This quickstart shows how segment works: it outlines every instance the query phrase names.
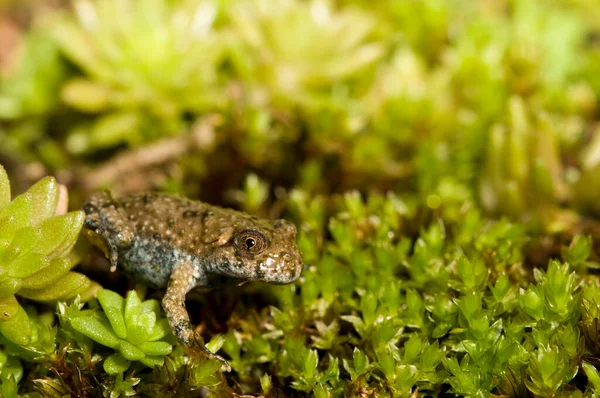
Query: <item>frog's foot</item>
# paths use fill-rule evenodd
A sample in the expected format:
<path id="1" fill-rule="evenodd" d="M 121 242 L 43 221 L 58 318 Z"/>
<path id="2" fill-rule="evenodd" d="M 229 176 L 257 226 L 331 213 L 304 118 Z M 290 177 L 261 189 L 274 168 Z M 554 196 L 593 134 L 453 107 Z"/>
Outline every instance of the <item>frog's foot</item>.
<path id="1" fill-rule="evenodd" d="M 226 360 L 222 357 L 218 355 L 211 352 L 204 344 L 202 337 L 194 333 L 194 337 L 190 340 L 188 345 L 184 347 L 185 351 L 189 356 L 194 357 L 203 356 L 212 359 L 220 361 L 226 368 L 229 373 L 231 371 L 231 367 Z"/>

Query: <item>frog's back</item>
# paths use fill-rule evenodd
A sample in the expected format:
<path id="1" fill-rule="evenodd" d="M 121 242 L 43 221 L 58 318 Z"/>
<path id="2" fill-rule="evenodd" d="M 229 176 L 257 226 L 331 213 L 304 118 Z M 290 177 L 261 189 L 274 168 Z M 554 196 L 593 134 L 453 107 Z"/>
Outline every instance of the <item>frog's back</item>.
<path id="1" fill-rule="evenodd" d="M 146 193 L 142 194 L 129 196 L 118 199 L 118 204 L 126 213 L 129 221 L 135 228 L 138 235 L 146 237 L 151 237 L 175 242 L 186 235 L 201 232 L 203 225 L 203 218 L 210 214 L 212 206 L 197 201 L 193 201 L 185 198 L 158 193 Z"/>
<path id="2" fill-rule="evenodd" d="M 147 193 L 125 197 L 118 199 L 118 204 L 127 215 L 129 221 L 135 229 L 137 238 L 148 240 L 152 240 L 156 243 L 162 243 L 172 248 L 177 248 L 185 252 L 199 256 L 213 243 L 217 241 L 222 229 L 237 225 L 243 220 L 256 218 L 239 212 L 214 206 L 184 198 L 158 193 Z"/>

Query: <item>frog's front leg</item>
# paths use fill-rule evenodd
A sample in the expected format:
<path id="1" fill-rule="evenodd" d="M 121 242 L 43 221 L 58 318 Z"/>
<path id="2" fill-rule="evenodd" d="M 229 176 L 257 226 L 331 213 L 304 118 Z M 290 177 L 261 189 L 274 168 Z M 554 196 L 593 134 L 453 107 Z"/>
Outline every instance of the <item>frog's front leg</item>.
<path id="1" fill-rule="evenodd" d="M 162 301 L 163 307 L 169 321 L 171 327 L 174 333 L 186 351 L 193 355 L 201 354 L 220 361 L 226 366 L 228 371 L 232 370 L 226 360 L 219 356 L 213 353 L 205 347 L 202 337 L 193 330 L 185 304 L 185 298 L 188 292 L 195 287 L 201 287 L 207 284 L 206 277 L 203 271 L 197 267 L 190 261 L 186 261 L 178 264 L 175 264 L 168 283 L 167 289 Z"/>

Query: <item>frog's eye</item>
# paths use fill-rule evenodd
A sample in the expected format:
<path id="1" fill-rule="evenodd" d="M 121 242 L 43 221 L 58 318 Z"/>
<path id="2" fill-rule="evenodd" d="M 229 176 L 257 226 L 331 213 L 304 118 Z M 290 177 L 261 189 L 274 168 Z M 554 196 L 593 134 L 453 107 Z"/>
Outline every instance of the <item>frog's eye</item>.
<path id="1" fill-rule="evenodd" d="M 263 251 L 267 247 L 267 242 L 265 236 L 261 233 L 255 230 L 245 230 L 238 234 L 235 240 L 236 246 L 240 249 L 248 253 L 257 254 Z"/>

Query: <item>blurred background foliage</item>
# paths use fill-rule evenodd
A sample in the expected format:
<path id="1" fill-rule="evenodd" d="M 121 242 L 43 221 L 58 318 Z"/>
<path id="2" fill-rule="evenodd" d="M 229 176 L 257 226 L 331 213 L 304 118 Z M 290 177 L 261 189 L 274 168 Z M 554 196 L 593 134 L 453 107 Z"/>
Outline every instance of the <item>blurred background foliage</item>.
<path id="1" fill-rule="evenodd" d="M 577 364 L 589 380 L 588 397 L 599 392 L 597 333 L 597 286 L 588 279 L 588 269 L 595 269 L 600 238 L 600 137 L 598 99 L 600 92 L 600 4 L 586 0 L 395 0 L 375 3 L 359 0 L 147 0 L 142 3 L 132 0 L 0 0 L 0 163 L 7 169 L 15 195 L 49 173 L 68 186 L 75 208 L 90 192 L 106 187 L 119 194 L 154 189 L 181 194 L 261 215 L 291 217 L 300 227 L 299 241 L 308 267 L 300 292 L 282 289 L 271 291 L 281 309 L 253 309 L 253 322 L 233 317 L 228 330 L 215 326 L 210 330 L 226 334 L 223 346 L 237 375 L 228 382 L 242 392 L 261 391 L 277 397 L 277 377 L 252 374 L 247 369 L 276 360 L 286 365 L 278 380 L 294 380 L 293 389 L 321 397 L 336 393 L 360 394 L 373 391 L 390 396 L 410 396 L 414 382 L 424 391 L 472 395 L 518 391 L 542 396 L 572 390 Z M 185 385 L 219 385 L 215 367 L 184 373 L 180 359 L 167 360 L 154 378 L 153 391 L 162 391 L 157 380 L 173 383 L 172 374 L 185 373 Z M 131 376 L 108 382 L 114 394 L 126 394 L 141 381 Z M 58 378 L 37 383 L 41 391 L 69 391 Z M 11 378 L 3 383 L 8 392 L 23 375 L 9 355 Z M 272 339 L 310 328 L 308 343 L 294 333 L 279 348 Z M 570 267 L 555 264 L 545 272 L 549 257 L 563 259 Z M 93 371 L 91 353 L 81 348 L 82 361 Z M 354 273 L 336 281 L 343 263 Z M 391 329 L 402 327 L 417 333 L 389 335 Z M 400 302 L 406 312 L 395 319 L 391 314 Z M 581 295 L 572 270 L 587 287 Z M 258 324 L 261 317 L 275 321 L 266 328 Z M 338 382 L 340 367 L 349 383 Z M 560 295 L 578 293 L 573 301 Z M 378 269 L 372 276 L 365 263 Z M 503 315 L 505 325 L 492 322 Z M 316 349 L 328 352 L 319 359 Z"/>
<path id="2" fill-rule="evenodd" d="M 54 173 L 63 182 L 82 187 L 82 193 L 107 186 L 124 193 L 150 187 L 179 192 L 227 203 L 232 187 L 238 187 L 250 171 L 280 187 L 300 187 L 314 194 L 348 190 L 412 192 L 436 207 L 454 199 L 475 201 L 490 213 L 522 217 L 539 217 L 552 229 L 567 229 L 578 217 L 563 208 L 575 209 L 585 215 L 598 214 L 600 134 L 596 128 L 600 59 L 598 9 L 585 1 L 393 1 L 372 5 L 354 1 L 182 1 L 152 0 L 142 7 L 131 1 L 76 1 L 39 8 L 5 1 L 0 114 L 0 157 L 25 188 L 41 174 Z M 118 176 L 143 173 L 144 178 L 123 179 Z"/>

